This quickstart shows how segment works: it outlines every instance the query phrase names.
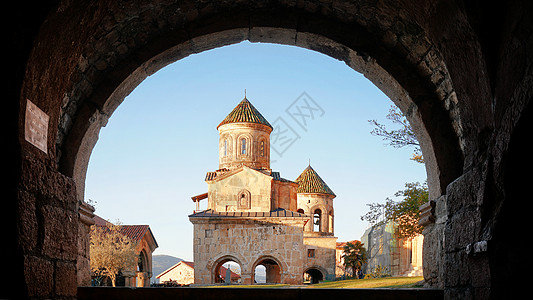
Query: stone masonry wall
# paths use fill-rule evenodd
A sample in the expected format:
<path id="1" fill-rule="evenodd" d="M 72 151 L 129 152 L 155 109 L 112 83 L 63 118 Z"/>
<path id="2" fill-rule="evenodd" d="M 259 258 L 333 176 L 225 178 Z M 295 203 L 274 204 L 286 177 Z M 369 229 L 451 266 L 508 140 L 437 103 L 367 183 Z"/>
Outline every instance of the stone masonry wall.
<path id="1" fill-rule="evenodd" d="M 245 285 L 254 282 L 252 277 L 257 264 L 262 258 L 270 257 L 281 264 L 281 283 L 301 284 L 302 280 L 304 252 L 300 249 L 304 249 L 302 228 L 304 220 L 288 218 L 257 218 L 244 220 L 239 218 L 224 218 L 205 220 L 190 218 L 194 225 L 194 251 L 195 273 L 195 284 L 212 284 L 215 265 L 226 257 L 240 264 L 242 281 Z"/>

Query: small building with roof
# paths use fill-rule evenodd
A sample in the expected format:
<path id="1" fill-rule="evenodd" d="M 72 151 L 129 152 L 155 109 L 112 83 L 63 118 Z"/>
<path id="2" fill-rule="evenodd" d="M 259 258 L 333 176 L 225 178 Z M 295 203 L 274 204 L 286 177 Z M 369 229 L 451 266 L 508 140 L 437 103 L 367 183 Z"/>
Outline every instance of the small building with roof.
<path id="1" fill-rule="evenodd" d="M 252 284 L 256 282 L 255 270 L 259 265 L 265 268 L 267 283 L 303 284 L 304 274 L 313 282 L 335 277 L 335 261 L 336 237 L 334 237 L 334 218 L 333 201 L 335 195 L 325 182 L 310 165 L 293 181 L 284 178 L 270 168 L 270 137 L 273 127 L 245 97 L 217 127 L 219 134 L 219 169 L 207 173 L 205 178 L 208 192 L 191 197 L 197 205 L 194 213 L 188 216 L 194 227 L 194 284 L 212 284 L 217 282 L 221 266 L 230 260 L 240 265 L 241 271 L 241 283 Z M 198 203 L 207 198 L 207 210 L 200 211 Z"/>
<path id="2" fill-rule="evenodd" d="M 119 281 L 116 285 L 135 287 L 150 287 L 150 279 L 152 276 L 152 254 L 158 246 L 157 242 L 149 226 L 150 225 L 120 225 L 120 233 L 128 237 L 137 243 L 136 250 L 137 255 L 138 255 L 136 268 L 131 270 L 123 270 Z M 93 219 L 95 223 L 94 225 L 98 227 L 106 227 L 110 222 L 96 215 L 95 215 Z"/>

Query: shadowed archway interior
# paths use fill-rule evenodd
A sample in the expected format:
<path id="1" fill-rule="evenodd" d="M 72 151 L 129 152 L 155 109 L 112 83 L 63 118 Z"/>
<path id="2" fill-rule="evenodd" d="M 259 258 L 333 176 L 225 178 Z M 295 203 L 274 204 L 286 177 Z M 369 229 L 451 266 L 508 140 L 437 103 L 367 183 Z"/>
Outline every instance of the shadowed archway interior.
<path id="1" fill-rule="evenodd" d="M 426 163 L 431 203 L 427 211 L 424 248 L 424 275 L 427 285 L 444 289 L 447 298 L 485 298 L 504 295 L 499 274 L 525 274 L 517 262 L 529 261 L 527 254 L 506 250 L 506 226 L 513 207 L 521 208 L 525 200 L 516 195 L 513 170 L 523 164 L 507 155 L 521 154 L 520 147 L 526 147 L 522 131 L 533 96 L 532 5 L 530 1 L 491 4 L 480 1 L 317 1 L 124 1 L 99 0 L 82 2 L 62 1 L 33 4 L 22 2 L 14 4 L 12 33 L 8 45 L 14 64 L 7 91 L 11 106 L 6 114 L 12 132 L 6 144 L 14 158 L 12 189 L 4 210 L 17 218 L 6 221 L 6 257 L 12 257 L 15 271 L 5 282 L 13 282 L 10 297 L 57 298 L 76 297 L 78 276 L 84 269 L 78 261 L 78 232 L 81 218 L 79 211 L 88 160 L 101 128 L 126 96 L 144 79 L 170 63 L 192 54 L 246 40 L 299 46 L 319 52 L 343 61 L 350 67 L 363 74 L 386 94 L 406 115 L 418 136 Z M 34 146 L 25 129 L 29 101 L 49 117 L 41 138 L 46 150 Z"/>

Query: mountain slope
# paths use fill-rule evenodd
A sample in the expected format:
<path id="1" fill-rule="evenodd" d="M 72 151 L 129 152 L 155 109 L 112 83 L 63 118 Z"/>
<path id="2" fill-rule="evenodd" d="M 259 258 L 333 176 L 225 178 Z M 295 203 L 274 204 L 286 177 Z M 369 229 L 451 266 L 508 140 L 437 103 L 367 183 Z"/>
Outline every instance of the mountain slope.
<path id="1" fill-rule="evenodd" d="M 176 257 L 175 257 L 168 255 L 153 255 L 152 258 L 152 275 L 153 273 L 151 280 L 152 282 L 156 281 L 156 276 L 157 276 L 170 267 L 179 262 L 183 260 L 183 259 Z"/>

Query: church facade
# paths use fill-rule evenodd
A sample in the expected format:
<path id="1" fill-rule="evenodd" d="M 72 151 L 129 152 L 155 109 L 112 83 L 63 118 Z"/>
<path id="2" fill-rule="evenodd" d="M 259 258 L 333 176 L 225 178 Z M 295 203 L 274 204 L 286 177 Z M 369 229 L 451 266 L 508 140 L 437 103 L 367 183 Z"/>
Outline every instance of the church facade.
<path id="1" fill-rule="evenodd" d="M 270 137 L 273 127 L 245 97 L 217 127 L 219 134 L 219 168 L 215 171 L 207 173 L 205 180 L 208 185 L 208 192 L 191 198 L 196 202 L 207 199 L 207 210 L 197 211 L 188 217 L 194 228 L 194 284 L 211 284 L 219 282 L 218 275 L 223 264 L 231 261 L 237 263 L 241 270 L 241 283 L 246 284 L 256 283 L 255 270 L 258 265 L 265 266 L 267 283 L 303 284 L 304 276 L 312 282 L 335 277 L 335 259 L 336 237 L 334 237 L 334 216 L 333 201 L 335 195 L 310 164 L 294 182 L 284 178 L 270 168 Z"/>

